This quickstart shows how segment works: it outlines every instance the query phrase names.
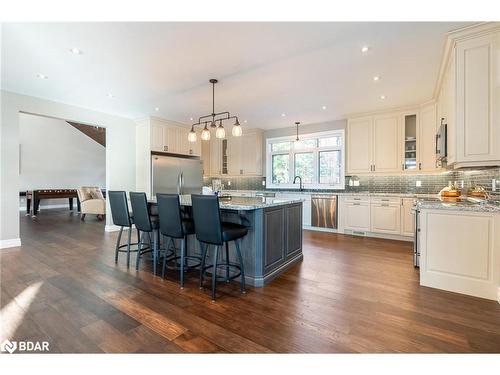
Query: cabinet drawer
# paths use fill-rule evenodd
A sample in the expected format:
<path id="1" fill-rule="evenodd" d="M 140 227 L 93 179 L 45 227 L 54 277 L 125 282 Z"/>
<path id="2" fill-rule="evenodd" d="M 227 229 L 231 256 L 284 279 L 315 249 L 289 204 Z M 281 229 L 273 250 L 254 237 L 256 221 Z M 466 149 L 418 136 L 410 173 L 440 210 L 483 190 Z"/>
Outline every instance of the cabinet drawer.
<path id="1" fill-rule="evenodd" d="M 400 205 L 401 203 L 401 198 L 397 197 L 381 197 L 377 196 L 375 197 L 371 197 L 371 203 L 377 204 L 381 204 Z"/>
<path id="2" fill-rule="evenodd" d="M 345 202 L 348 203 L 360 203 L 369 204 L 370 202 L 370 197 L 368 196 L 348 196 L 346 197 L 345 198 Z"/>
<path id="3" fill-rule="evenodd" d="M 347 229 L 367 231 L 370 230 L 370 206 L 368 203 L 355 202 L 351 203 L 347 203 L 344 207 L 344 214 L 345 226 Z"/>

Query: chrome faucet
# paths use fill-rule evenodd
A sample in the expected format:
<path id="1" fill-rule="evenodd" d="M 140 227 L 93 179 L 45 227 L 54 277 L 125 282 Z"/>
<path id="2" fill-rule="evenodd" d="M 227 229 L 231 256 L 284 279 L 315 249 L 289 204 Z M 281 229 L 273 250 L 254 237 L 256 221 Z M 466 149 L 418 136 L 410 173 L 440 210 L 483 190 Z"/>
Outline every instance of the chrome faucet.
<path id="1" fill-rule="evenodd" d="M 295 184 L 297 179 L 299 179 L 300 183 L 300 191 L 303 191 L 302 178 L 299 176 L 295 176 L 293 182 L 293 184 Z"/>

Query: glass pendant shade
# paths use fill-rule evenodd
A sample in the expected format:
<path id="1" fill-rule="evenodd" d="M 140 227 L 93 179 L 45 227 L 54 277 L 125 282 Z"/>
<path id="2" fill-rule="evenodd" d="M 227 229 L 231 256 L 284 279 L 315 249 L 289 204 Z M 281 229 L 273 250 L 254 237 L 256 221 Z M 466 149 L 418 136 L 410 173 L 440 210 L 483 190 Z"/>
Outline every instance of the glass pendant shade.
<path id="1" fill-rule="evenodd" d="M 205 127 L 202 132 L 201 135 L 201 139 L 205 141 L 211 140 L 210 139 L 210 132 L 206 126 Z"/>
<path id="2" fill-rule="evenodd" d="M 240 125 L 241 124 L 234 124 L 232 128 L 232 134 L 234 137 L 238 137 L 242 135 L 242 129 Z"/>
<path id="3" fill-rule="evenodd" d="M 197 140 L 197 135 L 195 131 L 193 130 L 195 129 L 191 129 L 191 130 L 188 135 L 188 141 L 192 143 L 196 142 Z"/>
<path id="4" fill-rule="evenodd" d="M 238 137 L 242 135 L 242 129 L 239 122 L 238 118 L 236 116 L 236 119 L 232 129 L 232 134 L 234 137 Z"/>
<path id="5" fill-rule="evenodd" d="M 216 138 L 222 139 L 225 138 L 225 130 L 222 124 L 221 124 L 217 127 L 216 134 Z"/>

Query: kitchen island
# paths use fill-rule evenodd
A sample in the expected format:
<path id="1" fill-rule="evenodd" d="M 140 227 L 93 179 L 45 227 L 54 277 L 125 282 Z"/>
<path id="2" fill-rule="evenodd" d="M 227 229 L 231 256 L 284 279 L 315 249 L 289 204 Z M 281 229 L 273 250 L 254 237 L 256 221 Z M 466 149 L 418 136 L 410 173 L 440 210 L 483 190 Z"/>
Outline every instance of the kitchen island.
<path id="1" fill-rule="evenodd" d="M 232 197 L 227 199 L 220 199 L 221 220 L 241 224 L 248 227 L 248 234 L 241 240 L 241 249 L 245 270 L 245 278 L 247 283 L 256 287 L 264 286 L 292 266 L 303 259 L 302 246 L 302 199 L 283 199 L 264 197 Z M 188 242 L 188 253 L 200 254 L 199 244 L 193 235 Z M 181 204 L 186 211 L 190 211 L 191 201 L 190 195 L 181 195 Z M 230 251 L 230 262 L 238 262 L 231 257 L 235 253 Z M 150 201 L 154 210 L 155 201 Z M 235 246 L 231 242 L 230 246 Z"/>

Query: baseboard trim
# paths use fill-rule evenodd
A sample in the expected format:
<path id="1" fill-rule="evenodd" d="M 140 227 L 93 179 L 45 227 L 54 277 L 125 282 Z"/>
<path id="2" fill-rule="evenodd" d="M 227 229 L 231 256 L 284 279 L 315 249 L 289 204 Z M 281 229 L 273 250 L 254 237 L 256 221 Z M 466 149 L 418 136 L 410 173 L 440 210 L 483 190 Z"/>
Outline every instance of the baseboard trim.
<path id="1" fill-rule="evenodd" d="M 20 247 L 21 245 L 21 239 L 19 238 L 14 238 L 16 239 L 0 240 L 0 249 L 10 248 L 15 247 Z"/>
<path id="2" fill-rule="evenodd" d="M 69 211 L 69 205 L 67 204 L 60 204 L 46 205 L 42 205 L 42 203 L 39 207 L 39 211 L 45 210 L 48 209 L 54 209 L 67 208 Z M 20 205 L 19 207 L 19 211 L 24 212 L 26 211 L 26 206 L 24 205 Z M 75 204 L 73 211 L 77 211 L 76 210 Z"/>
<path id="3" fill-rule="evenodd" d="M 119 231 L 121 227 L 113 224 L 109 225 L 105 225 L 105 232 L 114 232 Z M 132 228 L 135 229 L 135 225 L 132 225 Z M 128 228 L 124 227 L 124 230 L 128 230 Z"/>

